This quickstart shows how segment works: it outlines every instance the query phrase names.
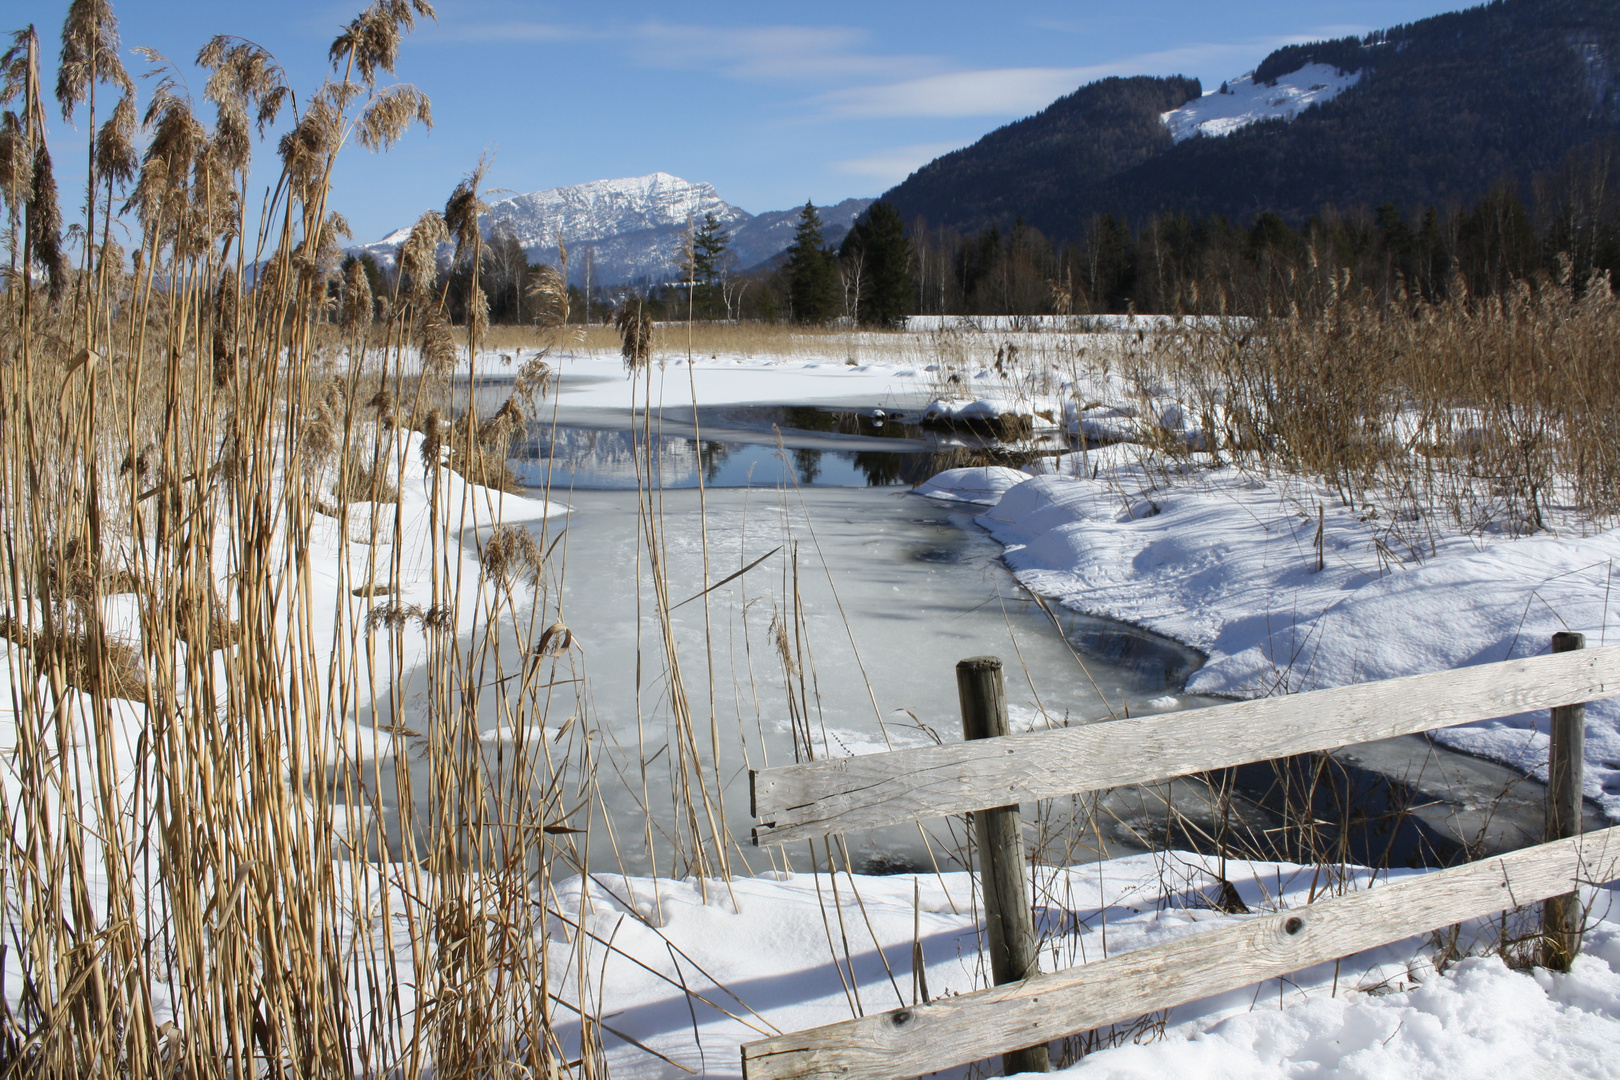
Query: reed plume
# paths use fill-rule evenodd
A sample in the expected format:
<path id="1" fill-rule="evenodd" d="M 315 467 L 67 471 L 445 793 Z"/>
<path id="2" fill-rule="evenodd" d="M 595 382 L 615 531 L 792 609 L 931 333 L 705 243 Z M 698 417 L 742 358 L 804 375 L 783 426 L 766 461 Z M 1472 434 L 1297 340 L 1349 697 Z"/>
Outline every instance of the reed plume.
<path id="1" fill-rule="evenodd" d="M 653 350 L 653 320 L 651 314 L 644 311 L 638 300 L 634 305 L 626 303 L 614 315 L 614 324 L 621 336 L 621 354 L 627 369 L 633 372 L 645 367 L 649 361 Z"/>

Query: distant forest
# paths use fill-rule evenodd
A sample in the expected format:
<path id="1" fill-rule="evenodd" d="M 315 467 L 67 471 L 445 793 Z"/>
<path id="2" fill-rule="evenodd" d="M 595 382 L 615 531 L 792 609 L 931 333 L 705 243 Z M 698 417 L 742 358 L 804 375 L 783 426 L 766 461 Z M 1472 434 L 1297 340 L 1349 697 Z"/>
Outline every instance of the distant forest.
<path id="1" fill-rule="evenodd" d="M 1565 284 L 1581 292 L 1599 282 L 1613 290 L 1620 284 L 1620 140 L 1610 139 L 1572 151 L 1559 168 L 1536 176 L 1527 186 L 1506 178 L 1471 205 L 1324 209 L 1295 225 L 1272 211 L 1244 220 L 1221 215 L 1157 214 L 1135 225 L 1114 214 L 1094 214 L 1077 240 L 1059 243 L 1022 221 L 970 231 L 932 226 L 920 216 L 904 226 L 892 204 L 877 202 L 837 248 L 823 245 L 812 207 L 793 248 L 774 264 L 737 274 L 722 269 L 727 236 L 715 222 L 694 236 L 696 287 L 597 288 L 587 300 L 576 286 L 568 287 L 569 322 L 603 321 L 632 293 L 653 317 L 821 323 L 844 319 L 874 326 L 894 325 L 907 314 L 992 315 L 1155 313 L 1272 315 L 1318 310 L 1337 295 L 1373 302 L 1435 302 Z M 494 323 L 528 323 L 552 311 L 535 293 L 551 268 L 529 264 L 516 240 L 496 234 L 485 247 L 479 281 Z M 464 322 L 471 269 L 450 269 L 445 291 L 453 319 Z M 360 260 L 379 298 L 393 286 L 367 255 Z"/>
<path id="2" fill-rule="evenodd" d="M 1032 116 L 989 133 L 977 143 L 932 161 L 884 195 L 909 223 L 919 217 L 973 235 L 992 224 L 1007 233 L 1019 219 L 1057 241 L 1074 242 L 1093 230 L 1097 214 L 1113 214 L 1136 230 L 1151 218 L 1168 214 L 1249 221 L 1269 210 L 1298 230 L 1322 206 L 1470 207 L 1509 177 L 1527 200 L 1533 175 L 1557 170 L 1571 150 L 1620 135 L 1620 3 L 1615 0 L 1503 0 L 1365 36 L 1285 47 L 1265 58 L 1254 75 L 1263 84 L 1316 61 L 1363 77 L 1331 101 L 1304 109 L 1294 120 L 1264 120 L 1222 137 L 1194 137 L 1173 145 L 1159 115 L 1198 94 L 1198 83 L 1184 79 L 1106 79 L 1081 88 Z"/>
<path id="3" fill-rule="evenodd" d="M 1338 290 L 1376 301 L 1437 301 L 1465 294 L 1479 296 L 1561 281 L 1582 289 L 1608 274 L 1610 289 L 1620 274 L 1620 144 L 1612 140 L 1572 152 L 1561 168 L 1534 179 L 1527 191 L 1507 180 L 1470 206 L 1324 210 L 1294 226 L 1276 213 L 1263 213 L 1246 222 L 1219 215 L 1158 214 L 1135 226 L 1111 214 L 1093 215 L 1078 242 L 1057 244 L 1023 222 L 966 233 L 915 219 L 910 227 L 918 313 L 1000 315 L 1062 313 L 1282 314 L 1324 303 Z"/>

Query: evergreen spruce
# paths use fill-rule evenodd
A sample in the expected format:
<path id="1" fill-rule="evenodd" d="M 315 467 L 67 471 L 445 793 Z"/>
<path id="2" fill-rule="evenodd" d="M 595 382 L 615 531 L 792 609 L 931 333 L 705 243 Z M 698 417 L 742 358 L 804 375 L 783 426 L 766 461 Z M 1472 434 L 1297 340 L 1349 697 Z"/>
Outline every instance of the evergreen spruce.
<path id="1" fill-rule="evenodd" d="M 822 223 L 812 202 L 807 202 L 799 217 L 794 240 L 788 251 L 789 296 L 794 320 L 807 323 L 825 322 L 837 313 L 837 300 L 833 253 L 822 245 Z"/>
<path id="2" fill-rule="evenodd" d="M 721 300 L 721 282 L 726 274 L 726 250 L 731 244 L 731 235 L 711 211 L 693 231 L 682 269 L 682 276 L 693 284 L 692 303 L 697 313 L 712 317 Z"/>
<path id="3" fill-rule="evenodd" d="M 911 311 L 914 301 L 914 290 L 911 271 L 913 254 L 904 224 L 892 203 L 881 201 L 872 205 L 847 236 L 839 252 L 839 257 L 847 262 L 859 259 L 863 261 L 862 288 L 859 309 L 860 322 L 867 325 L 891 326 L 901 322 Z"/>

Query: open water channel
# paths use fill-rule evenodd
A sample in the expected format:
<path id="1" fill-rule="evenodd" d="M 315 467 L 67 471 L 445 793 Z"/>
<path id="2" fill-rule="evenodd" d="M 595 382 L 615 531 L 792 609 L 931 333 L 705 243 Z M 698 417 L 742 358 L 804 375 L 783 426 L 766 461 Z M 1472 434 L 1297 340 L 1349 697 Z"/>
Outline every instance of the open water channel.
<path id="1" fill-rule="evenodd" d="M 735 844 L 731 856 L 757 871 L 784 864 L 749 844 L 748 768 L 961 738 L 954 665 L 962 657 L 992 653 L 1005 660 L 1012 727 L 1023 730 L 1219 704 L 1181 689 L 1204 658 L 1186 646 L 1131 626 L 1042 605 L 1018 585 L 970 511 L 912 495 L 911 487 L 940 469 L 997 451 L 975 439 L 925 432 L 905 410 L 845 406 L 763 406 L 670 410 L 652 418 L 602 410 L 566 410 L 528 432 L 512 465 L 519 478 L 572 510 L 548 524 L 545 545 L 557 553 L 562 609 L 579 645 L 568 664 L 586 688 L 580 703 L 599 734 L 598 782 L 614 843 L 593 843 L 592 863 L 638 872 L 685 873 L 684 835 L 706 828 L 693 807 L 686 738 Z M 1539 841 L 1543 788 L 1510 770 L 1409 737 L 1313 757 L 1025 809 L 1036 857 L 1063 864 L 1168 846 L 1302 860 L 1319 853 L 1372 865 L 1437 865 Z M 967 833 L 958 819 L 849 837 L 849 859 L 858 872 L 958 867 Z M 661 559 L 690 723 L 683 737 L 655 602 L 650 549 Z M 786 854 L 801 870 L 820 857 L 803 850 Z M 705 587 L 747 567 L 747 572 L 699 597 Z"/>

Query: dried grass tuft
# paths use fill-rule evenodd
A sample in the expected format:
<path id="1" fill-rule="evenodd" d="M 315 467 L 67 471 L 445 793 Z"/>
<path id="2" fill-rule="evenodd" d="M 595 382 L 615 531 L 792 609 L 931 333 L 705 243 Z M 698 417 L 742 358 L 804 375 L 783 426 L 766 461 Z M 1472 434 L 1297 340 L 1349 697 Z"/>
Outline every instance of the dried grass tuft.
<path id="1" fill-rule="evenodd" d="M 645 367 L 650 360 L 653 350 L 653 320 L 650 314 L 645 312 L 639 302 L 633 305 L 627 304 L 621 307 L 614 316 L 614 324 L 621 337 L 621 354 L 627 369 L 633 372 Z"/>
<path id="2" fill-rule="evenodd" d="M 363 112 L 355 130 L 363 146 L 374 151 L 388 150 L 416 122 L 431 130 L 433 125 L 430 101 L 426 94 L 407 84 L 400 84 L 380 92 Z"/>
<path id="3" fill-rule="evenodd" d="M 560 620 L 549 625 L 534 646 L 532 655 L 535 660 L 562 655 L 575 644 L 571 630 Z"/>
<path id="4" fill-rule="evenodd" d="M 443 380 L 453 372 L 457 359 L 457 353 L 451 330 L 441 311 L 434 309 L 424 318 L 419 335 L 419 343 L 422 373 L 424 377 L 433 380 Z"/>
<path id="5" fill-rule="evenodd" d="M 0 616 L 0 636 L 28 651 L 37 675 L 45 679 L 57 672 L 65 685 L 92 695 L 99 690 L 104 696 L 140 702 L 145 700 L 147 677 L 140 653 L 130 645 L 97 632 L 30 628 L 10 614 Z"/>
<path id="6" fill-rule="evenodd" d="M 482 548 L 481 565 L 485 574 L 504 590 L 524 580 L 532 584 L 538 584 L 543 559 L 541 551 L 532 531 L 520 525 L 502 525 L 496 527 Z"/>

